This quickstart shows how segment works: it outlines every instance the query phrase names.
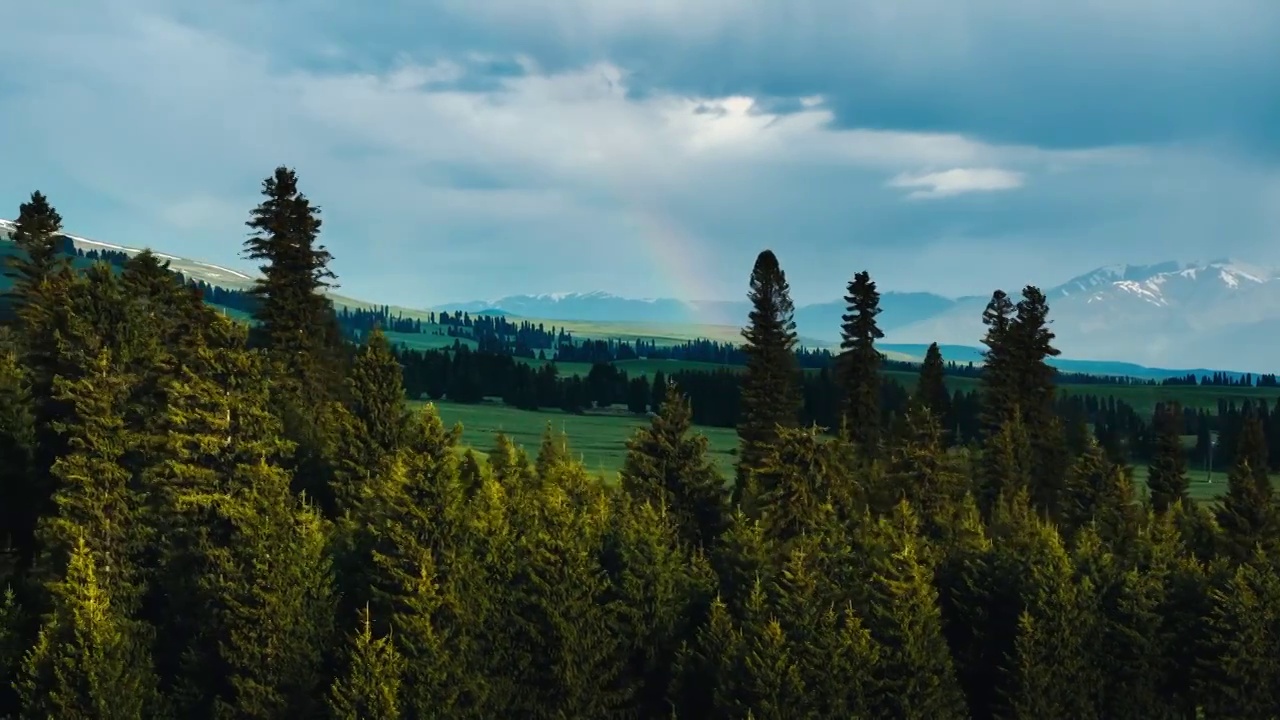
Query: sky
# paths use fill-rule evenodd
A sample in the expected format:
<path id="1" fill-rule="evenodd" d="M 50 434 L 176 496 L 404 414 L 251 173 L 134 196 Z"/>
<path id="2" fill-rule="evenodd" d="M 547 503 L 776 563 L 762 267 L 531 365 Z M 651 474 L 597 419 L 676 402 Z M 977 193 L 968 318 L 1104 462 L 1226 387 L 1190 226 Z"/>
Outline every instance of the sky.
<path id="1" fill-rule="evenodd" d="M 239 252 L 263 180 L 281 163 L 297 169 L 302 190 L 323 209 L 323 235 L 344 295 L 411 307 L 528 293 L 604 290 L 629 297 L 741 299 L 757 252 L 776 251 L 799 304 L 834 299 L 855 271 L 869 270 L 881 289 L 967 295 L 1032 283 L 1050 286 L 1101 265 L 1228 257 L 1280 267 L 1280 3 L 1273 0 L 966 0 L 386 0 L 368 5 L 336 0 L 80 0 L 0 3 L 0 213 L 10 219 L 34 189 L 48 194 L 72 234 L 248 269 Z"/>

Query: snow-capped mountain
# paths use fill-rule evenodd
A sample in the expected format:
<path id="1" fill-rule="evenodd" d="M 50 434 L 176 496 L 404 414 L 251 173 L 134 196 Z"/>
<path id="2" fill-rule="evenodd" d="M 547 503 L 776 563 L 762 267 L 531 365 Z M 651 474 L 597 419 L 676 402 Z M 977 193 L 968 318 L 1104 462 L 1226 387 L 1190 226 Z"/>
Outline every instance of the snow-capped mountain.
<path id="1" fill-rule="evenodd" d="M 1198 366 L 1269 371 L 1280 369 L 1280 335 L 1267 329 L 1280 329 L 1280 274 L 1274 269 L 1225 259 L 1194 263 L 1168 262 L 1144 266 L 1123 265 L 1102 267 L 1046 290 L 1057 346 L 1069 357 L 1123 360 L 1168 367 L 1175 358 L 1179 367 Z M 974 298 L 945 312 L 890 333 L 892 342 L 923 342 L 925 338 L 947 343 L 974 345 L 984 332 L 980 317 L 987 298 Z"/>

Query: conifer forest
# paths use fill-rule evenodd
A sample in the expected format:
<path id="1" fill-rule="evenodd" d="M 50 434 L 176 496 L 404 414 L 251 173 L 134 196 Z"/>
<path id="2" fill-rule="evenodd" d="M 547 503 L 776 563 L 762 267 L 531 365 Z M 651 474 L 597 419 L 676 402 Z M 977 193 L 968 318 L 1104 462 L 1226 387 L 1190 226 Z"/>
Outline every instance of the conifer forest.
<path id="1" fill-rule="evenodd" d="M 375 322 L 355 337 L 325 292 L 336 283 L 318 209 L 300 190 L 296 173 L 282 166 L 263 182 L 261 203 L 249 212 L 244 252 L 261 266 L 249 299 L 253 323 L 226 316 L 150 251 L 75 268 L 64 251 L 60 213 L 39 191 L 19 206 L 0 358 L 0 716 L 33 720 L 233 719 L 864 720 L 1176 720 L 1280 718 L 1280 513 L 1268 474 L 1274 460 L 1264 408 L 1241 410 L 1224 494 L 1210 503 L 1190 499 L 1183 410 L 1164 406 L 1152 423 L 1144 488 L 1135 484 L 1131 463 L 1062 402 L 1048 299 L 1037 287 L 993 294 L 983 316 L 987 356 L 961 417 L 935 345 L 911 393 L 885 394 L 877 286 L 867 271 L 850 275 L 840 350 L 822 359 L 821 389 L 803 374 L 787 277 L 772 251 L 760 252 L 746 287 L 753 308 L 735 349 L 734 412 L 718 416 L 738 431 L 737 471 L 727 478 L 712 465 L 694 418 L 719 392 L 687 392 L 679 377 L 639 389 L 636 402 L 657 412 L 629 441 L 625 464 L 615 480 L 592 474 L 573 452 L 574 439 L 548 430 L 536 452 L 498 434 L 486 448 L 468 448 L 432 407 L 409 402 L 438 382 L 446 395 L 445 368 L 390 343 Z M 538 404 L 533 370 L 509 402 Z"/>

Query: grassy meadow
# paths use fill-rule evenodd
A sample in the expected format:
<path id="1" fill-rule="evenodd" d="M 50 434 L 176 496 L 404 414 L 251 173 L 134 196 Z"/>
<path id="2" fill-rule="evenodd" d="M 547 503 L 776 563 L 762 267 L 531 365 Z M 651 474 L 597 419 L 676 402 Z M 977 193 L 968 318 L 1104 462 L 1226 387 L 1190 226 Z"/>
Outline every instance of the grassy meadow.
<path id="1" fill-rule="evenodd" d="M 555 410 L 525 411 L 493 403 L 470 405 L 441 401 L 434 404 L 447 425 L 462 423 L 464 443 L 482 454 L 491 447 L 496 433 L 503 432 L 532 456 L 536 453 L 548 423 L 568 436 L 571 449 L 591 472 L 598 474 L 607 481 L 615 480 L 625 458 L 627 440 L 637 428 L 647 424 L 648 420 L 622 411 L 614 413 L 601 412 L 582 415 L 570 414 Z M 732 477 L 738 439 L 732 428 L 700 427 L 696 430 L 708 437 L 712 459 L 727 479 Z M 1219 471 L 1209 474 L 1202 467 L 1189 472 L 1192 498 L 1201 501 L 1212 500 L 1226 489 L 1226 473 Z M 1135 466 L 1133 479 L 1139 488 L 1145 488 L 1147 470 L 1146 466 Z M 1272 479 L 1280 485 L 1280 475 Z M 415 407 L 426 403 L 414 402 Z"/>

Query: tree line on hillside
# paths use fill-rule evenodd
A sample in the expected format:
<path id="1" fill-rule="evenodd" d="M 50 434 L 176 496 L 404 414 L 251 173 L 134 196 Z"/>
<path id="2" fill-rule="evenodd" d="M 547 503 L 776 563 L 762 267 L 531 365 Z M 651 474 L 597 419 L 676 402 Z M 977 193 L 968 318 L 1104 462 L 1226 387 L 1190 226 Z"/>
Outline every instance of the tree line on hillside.
<path id="1" fill-rule="evenodd" d="M 982 718 L 1271 718 L 1280 708 L 1280 522 L 1266 473 L 1267 442 L 1258 416 L 1244 415 L 1225 496 L 1210 506 L 1190 501 L 1176 411 L 1160 427 L 1149 498 L 1135 490 L 1131 473 L 1088 436 L 1073 449 L 1046 359 L 1054 354 L 1043 294 L 1029 286 L 1018 301 L 998 291 L 988 307 L 979 439 L 971 452 L 947 453 L 938 416 L 947 395 L 938 363 L 927 365 L 904 411 L 883 424 L 876 285 L 862 272 L 849 285 L 834 439 L 805 421 L 788 285 L 773 253 L 761 252 L 750 278 L 747 360 L 739 391 L 737 470 L 727 485 L 708 458 L 706 438 L 693 432 L 689 398 L 667 381 L 657 416 L 632 436 L 618 483 L 602 483 L 575 461 L 568 438 L 549 432 L 531 455 L 499 434 L 485 453 L 464 447 L 431 406 L 409 412 L 401 366 L 381 331 L 352 347 L 323 291 L 333 280 L 318 211 L 283 166 L 264 181 L 244 251 L 263 266 L 252 329 L 220 315 L 151 252 L 77 273 L 55 249 L 62 218 L 41 193 L 20 206 L 10 271 L 16 316 L 0 335 L 0 526 L 6 542 L 0 610 L 0 716 L 34 718 L 613 718 Z"/>
<path id="2" fill-rule="evenodd" d="M 404 316 L 403 311 L 386 305 L 363 308 L 340 307 L 336 311 L 338 325 L 351 340 L 358 342 L 375 328 L 402 334 L 431 334 L 473 341 L 477 351 L 559 362 L 604 363 L 641 359 L 662 359 L 739 366 L 745 365 L 747 355 L 740 344 L 701 338 L 662 346 L 652 339 L 636 338 L 633 342 L 616 338 L 581 340 L 562 327 L 492 314 L 473 314 L 463 311 L 429 311 L 416 318 Z M 1159 380 L 1075 372 L 1061 373 L 1056 380 L 1061 384 L 1084 384 L 1159 385 L 1280 388 L 1275 374 L 1232 373 L 1216 371 L 1202 374 L 1193 373 Z M 177 272 L 179 281 L 197 288 L 207 302 L 254 316 L 258 298 L 250 291 L 219 286 Z M 91 262 L 102 261 L 122 269 L 131 255 L 107 248 L 84 250 L 63 234 L 58 236 L 57 253 Z M 838 356 L 827 349 L 797 346 L 794 351 L 801 368 L 816 369 L 830 367 Z M 982 372 L 981 364 L 946 362 L 949 376 L 977 378 Z M 883 360 L 886 371 L 915 372 L 921 364 L 907 361 Z"/>

